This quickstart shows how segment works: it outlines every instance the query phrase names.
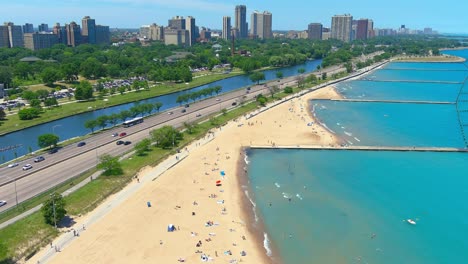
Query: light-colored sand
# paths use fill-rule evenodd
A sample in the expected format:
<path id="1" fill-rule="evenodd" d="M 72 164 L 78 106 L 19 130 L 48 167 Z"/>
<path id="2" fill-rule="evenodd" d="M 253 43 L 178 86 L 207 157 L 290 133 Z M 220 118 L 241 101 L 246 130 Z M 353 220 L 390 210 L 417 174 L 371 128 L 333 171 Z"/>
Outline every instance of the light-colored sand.
<path id="1" fill-rule="evenodd" d="M 88 227 L 71 243 L 50 259 L 49 263 L 177 263 L 178 258 L 184 258 L 187 263 L 200 263 L 201 253 L 195 253 L 198 249 L 218 263 L 227 263 L 231 260 L 238 260 L 242 259 L 242 263 L 270 263 L 263 248 L 263 241 L 246 227 L 251 217 L 242 207 L 244 194 L 237 177 L 244 175 L 244 170 L 238 171 L 238 162 L 244 159 L 242 147 L 253 145 L 290 145 L 303 144 L 336 145 L 336 139 L 323 128 L 315 124 L 308 126 L 311 121 L 307 103 L 309 98 L 340 98 L 332 87 L 328 87 L 281 104 L 250 119 L 240 118 L 214 131 L 214 139 L 207 144 L 199 146 L 195 143 L 189 147 L 190 154 L 177 165 L 160 176 L 157 180 L 132 184 L 145 184 L 142 188 L 96 223 Z M 44 254 L 44 250 L 31 259 L 29 263 L 36 263 Z M 141 171 L 140 178 L 152 172 L 156 168 L 146 168 Z M 174 224 L 179 230 L 167 233 L 167 224 Z M 91 215 L 79 219 L 76 226 L 81 227 L 81 222 Z M 222 186 L 215 186 L 215 180 L 222 180 Z M 209 227 L 204 226 L 207 221 L 212 221 L 214 225 Z M 220 171 L 227 173 L 223 179 L 220 175 Z M 246 256 L 240 257 L 241 250 L 246 252 Z M 201 247 L 195 247 L 198 241 L 202 242 Z M 149 201 L 153 204 L 149 209 L 146 203 Z M 232 255 L 223 254 L 230 249 Z M 212 193 L 217 198 L 209 198 Z M 198 233 L 193 237 L 192 232 Z"/>

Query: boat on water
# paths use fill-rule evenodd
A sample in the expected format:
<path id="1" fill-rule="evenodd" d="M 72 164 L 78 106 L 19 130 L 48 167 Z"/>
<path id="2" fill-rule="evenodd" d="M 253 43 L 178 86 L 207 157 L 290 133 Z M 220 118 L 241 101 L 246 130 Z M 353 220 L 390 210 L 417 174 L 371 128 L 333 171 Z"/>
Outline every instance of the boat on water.
<path id="1" fill-rule="evenodd" d="M 412 225 L 416 225 L 416 222 L 415 221 L 411 219 L 407 219 L 406 221 L 410 224 Z"/>

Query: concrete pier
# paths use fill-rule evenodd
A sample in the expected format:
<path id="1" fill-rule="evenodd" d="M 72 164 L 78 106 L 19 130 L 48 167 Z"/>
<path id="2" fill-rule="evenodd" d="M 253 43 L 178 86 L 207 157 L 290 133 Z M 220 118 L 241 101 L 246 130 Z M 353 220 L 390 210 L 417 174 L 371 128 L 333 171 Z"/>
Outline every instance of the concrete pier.
<path id="1" fill-rule="evenodd" d="M 320 150 L 344 150 L 367 151 L 404 151 L 427 152 L 468 152 L 468 149 L 462 148 L 438 147 L 423 147 L 401 146 L 329 146 L 307 145 L 272 146 L 270 145 L 254 145 L 250 147 L 253 149 L 297 149 Z"/>
<path id="2" fill-rule="evenodd" d="M 330 99 L 331 101 L 335 101 L 354 102 L 367 102 L 386 103 L 401 103 L 420 104 L 449 104 L 453 105 L 457 103 L 456 102 L 436 101 L 424 101 L 404 100 L 377 100 L 359 99 Z M 328 100 L 326 99 L 319 99 L 322 100 Z"/>

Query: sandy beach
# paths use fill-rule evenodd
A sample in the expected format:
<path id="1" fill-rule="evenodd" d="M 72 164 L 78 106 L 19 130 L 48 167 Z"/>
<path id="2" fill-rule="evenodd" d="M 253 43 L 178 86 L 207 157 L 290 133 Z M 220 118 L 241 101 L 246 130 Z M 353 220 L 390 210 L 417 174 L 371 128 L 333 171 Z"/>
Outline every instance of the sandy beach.
<path id="1" fill-rule="evenodd" d="M 139 175 L 140 182 L 135 181 L 125 188 L 140 187 L 137 191 L 93 224 L 83 227 L 86 222 L 117 196 L 111 197 L 99 207 L 88 215 L 76 219 L 75 227 L 79 227 L 78 235 L 70 244 L 58 248 L 59 252 L 50 253 L 59 239 L 50 248 L 46 248 L 36 254 L 28 263 L 44 263 L 44 254 L 52 254 L 46 263 L 176 263 L 181 262 L 194 263 L 214 261 L 224 263 L 272 263 L 263 246 L 263 237 L 252 226 L 252 209 L 245 205 L 245 195 L 241 186 L 245 173 L 240 165 L 244 162 L 243 148 L 252 145 L 295 145 L 299 144 L 336 145 L 338 140 L 325 129 L 317 124 L 308 110 L 308 100 L 313 98 L 322 99 L 340 99 L 333 87 L 327 87 L 283 103 L 249 119 L 242 117 L 210 133 L 207 138 L 193 143 L 184 151 L 185 158 L 172 156 L 168 159 L 182 159 L 179 163 L 162 174 L 154 181 L 152 176 L 157 168 L 148 167 L 142 170 Z M 174 224 L 175 232 L 167 232 L 170 224 Z M 216 186 L 217 180 L 221 181 L 221 186 Z"/>

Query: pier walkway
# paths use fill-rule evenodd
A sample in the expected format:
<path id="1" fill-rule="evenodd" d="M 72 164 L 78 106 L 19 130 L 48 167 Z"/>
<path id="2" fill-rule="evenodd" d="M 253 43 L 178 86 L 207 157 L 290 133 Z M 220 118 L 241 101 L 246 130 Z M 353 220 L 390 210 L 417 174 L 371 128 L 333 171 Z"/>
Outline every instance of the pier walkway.
<path id="1" fill-rule="evenodd" d="M 401 151 L 430 152 L 468 152 L 468 149 L 462 148 L 438 147 L 423 147 L 391 146 L 331 146 L 309 145 L 286 145 L 282 146 L 262 145 L 254 145 L 250 147 L 253 149 L 298 149 L 321 150 L 347 150 L 370 151 Z"/>
<path id="2" fill-rule="evenodd" d="M 409 83 L 427 83 L 446 84 L 462 84 L 465 82 L 455 81 L 445 81 L 427 80 L 380 80 L 367 78 L 363 78 L 358 80 L 363 81 L 381 82 L 398 83 L 404 82 Z"/>
<path id="3" fill-rule="evenodd" d="M 404 100 L 378 100 L 360 99 L 318 99 L 321 100 L 340 101 L 345 102 L 367 102 L 386 103 L 399 103 L 418 104 L 448 104 L 452 105 L 456 104 L 456 102 L 438 101 L 424 101 Z"/>
<path id="4" fill-rule="evenodd" d="M 448 72 L 452 72 L 450 71 L 457 72 L 464 72 L 468 71 L 468 69 L 430 69 L 412 68 L 387 68 L 389 67 L 382 69 L 384 70 L 396 70 L 413 71 L 425 71 Z"/>

